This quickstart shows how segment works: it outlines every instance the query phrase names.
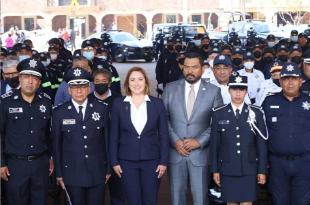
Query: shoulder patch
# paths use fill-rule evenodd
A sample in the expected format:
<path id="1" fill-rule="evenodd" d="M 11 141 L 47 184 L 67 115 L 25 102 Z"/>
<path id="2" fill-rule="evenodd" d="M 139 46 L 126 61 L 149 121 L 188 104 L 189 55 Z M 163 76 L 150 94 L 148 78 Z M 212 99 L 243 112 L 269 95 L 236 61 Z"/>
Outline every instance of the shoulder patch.
<path id="1" fill-rule="evenodd" d="M 13 93 L 14 92 L 10 91 L 6 93 L 2 95 L 1 94 L 1 98 L 4 98 L 2 99 L 9 97 L 10 95 L 11 97 Z"/>
<path id="2" fill-rule="evenodd" d="M 226 105 L 219 106 L 211 109 L 214 111 L 220 110 L 221 109 L 227 106 L 229 104 L 224 104 Z"/>
<path id="3" fill-rule="evenodd" d="M 47 94 L 43 92 L 42 93 L 42 94 L 44 97 L 49 99 L 50 101 L 51 99 L 51 97 Z"/>

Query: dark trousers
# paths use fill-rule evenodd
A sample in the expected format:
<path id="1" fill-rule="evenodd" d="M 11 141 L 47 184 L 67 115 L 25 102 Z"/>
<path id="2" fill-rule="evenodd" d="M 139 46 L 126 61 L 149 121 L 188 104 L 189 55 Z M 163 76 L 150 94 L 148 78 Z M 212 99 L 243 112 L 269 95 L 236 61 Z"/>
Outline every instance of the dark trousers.
<path id="1" fill-rule="evenodd" d="M 157 205 L 157 195 L 160 181 L 157 177 L 158 173 L 155 172 L 157 168 L 158 164 L 158 160 L 134 161 L 120 160 L 120 165 L 123 171 L 121 180 L 127 204 L 130 205 Z"/>
<path id="2" fill-rule="evenodd" d="M 8 158 L 8 168 L 10 173 L 9 180 L 7 183 L 7 197 L 9 205 L 43 205 L 47 204 L 48 180 L 48 176 L 49 160 L 47 154 L 41 157 L 32 161 L 23 160 L 17 159 Z"/>
<path id="3" fill-rule="evenodd" d="M 273 201 L 273 205 L 309 205 L 310 203 L 310 155 L 304 157 L 293 160 L 288 160 L 280 158 L 275 156 L 271 156 L 270 162 L 271 166 L 269 182 L 270 190 L 272 195 Z"/>
<path id="4" fill-rule="evenodd" d="M 125 197 L 122 189 L 121 180 L 115 173 L 113 173 L 110 178 L 108 182 L 110 197 L 110 201 L 111 205 L 125 205 Z"/>
<path id="5" fill-rule="evenodd" d="M 71 201 L 73 205 L 104 205 L 104 204 L 105 184 L 101 184 L 94 186 L 90 187 L 86 187 L 72 186 L 67 185 L 66 187 L 70 197 Z"/>

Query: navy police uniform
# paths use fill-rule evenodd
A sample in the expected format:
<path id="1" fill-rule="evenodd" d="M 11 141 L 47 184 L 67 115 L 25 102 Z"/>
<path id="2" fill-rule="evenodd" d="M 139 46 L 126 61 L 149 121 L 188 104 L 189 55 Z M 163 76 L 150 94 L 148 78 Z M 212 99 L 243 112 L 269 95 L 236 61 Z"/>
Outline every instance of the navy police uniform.
<path id="1" fill-rule="evenodd" d="M 50 121 L 52 109 L 52 104 L 49 96 L 43 93 L 36 93 L 32 102 L 26 102 L 23 98 L 20 90 L 16 90 L 1 96 L 0 115 L 1 147 L 1 167 L 8 167 L 10 174 L 7 184 L 7 196 L 9 205 L 17 204 L 20 205 L 41 205 L 47 203 L 48 177 L 50 151 Z M 17 70 L 22 74 L 27 75 L 33 75 L 38 77 L 42 77 L 41 71 L 44 67 L 40 62 L 31 58 L 23 61 L 17 66 Z"/>
<path id="2" fill-rule="evenodd" d="M 67 102 L 54 109 L 52 126 L 53 150 L 55 161 L 56 177 L 62 177 L 65 185 L 71 198 L 72 204 L 77 205 L 100 205 L 104 204 L 104 197 L 105 179 L 106 175 L 109 171 L 107 149 L 108 125 L 108 117 L 107 106 L 93 98 L 87 98 L 87 100 L 84 117 L 80 116 L 74 105 L 73 100 Z M 90 75 L 81 68 L 76 68 L 68 71 L 65 78 L 69 85 L 82 85 L 90 82 Z"/>
<path id="3" fill-rule="evenodd" d="M 270 155 L 270 163 L 271 167 L 270 176 L 270 187 L 274 205 L 308 205 L 310 201 L 310 129 L 309 125 L 310 119 L 310 96 L 301 92 L 299 96 L 290 101 L 284 96 L 283 92 L 267 97 L 263 104 L 263 108 L 266 114 L 266 121 L 270 136 L 268 144 Z M 301 75 L 300 71 L 296 64 L 292 63 L 284 64 L 281 74 L 281 78 L 286 77 L 300 77 Z"/>
<path id="4" fill-rule="evenodd" d="M 240 114 L 235 113 L 232 103 L 213 109 L 211 132 L 211 149 L 210 153 L 211 157 L 211 172 L 216 173 L 220 173 L 222 200 L 229 202 L 240 202 L 253 201 L 256 199 L 257 189 L 257 174 L 266 174 L 267 170 L 267 145 L 266 141 L 267 135 L 266 125 L 264 119 L 264 114 L 261 108 L 253 105 L 248 105 L 244 103 Z M 242 76 L 232 76 L 230 79 L 229 86 L 247 86 L 246 77 Z"/>

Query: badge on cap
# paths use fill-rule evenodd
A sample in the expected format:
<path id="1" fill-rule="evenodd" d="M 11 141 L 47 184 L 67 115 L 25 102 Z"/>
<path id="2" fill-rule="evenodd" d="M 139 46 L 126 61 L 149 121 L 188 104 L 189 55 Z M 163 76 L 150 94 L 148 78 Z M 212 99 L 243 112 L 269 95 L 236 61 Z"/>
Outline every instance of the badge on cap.
<path id="1" fill-rule="evenodd" d="M 292 72 L 294 70 L 294 66 L 292 65 L 288 65 L 287 67 L 287 71 Z"/>
<path id="2" fill-rule="evenodd" d="M 225 56 L 224 55 L 220 55 L 222 56 L 219 56 L 219 60 L 225 60 Z"/>
<path id="3" fill-rule="evenodd" d="M 242 79 L 239 75 L 237 78 L 236 76 L 235 82 L 237 83 L 241 83 L 242 81 Z"/>
<path id="4" fill-rule="evenodd" d="M 303 102 L 302 106 L 304 109 L 305 110 L 310 110 L 310 103 L 308 101 L 304 101 L 306 102 Z"/>
<path id="5" fill-rule="evenodd" d="M 77 70 L 74 70 L 73 74 L 77 77 L 79 77 L 81 74 L 81 70 L 79 69 L 75 69 Z"/>
<path id="6" fill-rule="evenodd" d="M 100 117 L 99 113 L 95 112 L 92 114 L 92 119 L 95 121 L 99 121 L 101 116 Z"/>
<path id="7" fill-rule="evenodd" d="M 33 59 L 29 61 L 29 65 L 31 68 L 35 68 L 37 64 L 37 61 Z"/>

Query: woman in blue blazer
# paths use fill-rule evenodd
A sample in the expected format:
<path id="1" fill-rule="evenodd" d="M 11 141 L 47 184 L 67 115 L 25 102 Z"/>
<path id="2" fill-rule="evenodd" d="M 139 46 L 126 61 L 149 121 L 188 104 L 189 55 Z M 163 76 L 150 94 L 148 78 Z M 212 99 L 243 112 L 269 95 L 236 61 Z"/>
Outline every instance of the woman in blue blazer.
<path id="1" fill-rule="evenodd" d="M 150 90 L 149 81 L 144 70 L 138 67 L 134 67 L 128 71 L 124 84 L 124 87 L 126 96 L 114 100 L 112 105 L 111 118 L 110 153 L 111 164 L 116 174 L 121 178 L 123 189 L 128 205 L 156 205 L 160 179 L 166 171 L 168 156 L 168 149 L 169 145 L 168 136 L 168 123 L 164 105 L 161 99 L 149 96 Z"/>

